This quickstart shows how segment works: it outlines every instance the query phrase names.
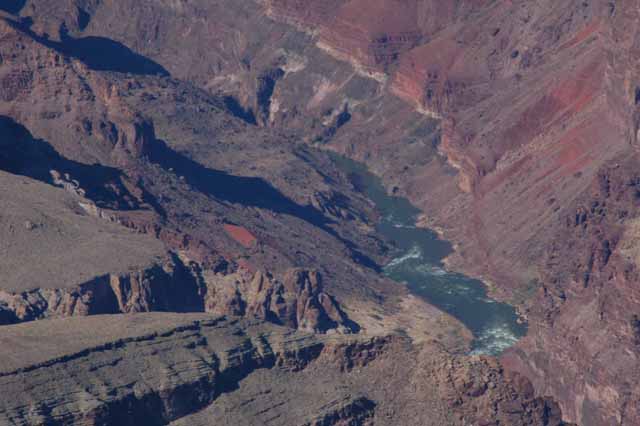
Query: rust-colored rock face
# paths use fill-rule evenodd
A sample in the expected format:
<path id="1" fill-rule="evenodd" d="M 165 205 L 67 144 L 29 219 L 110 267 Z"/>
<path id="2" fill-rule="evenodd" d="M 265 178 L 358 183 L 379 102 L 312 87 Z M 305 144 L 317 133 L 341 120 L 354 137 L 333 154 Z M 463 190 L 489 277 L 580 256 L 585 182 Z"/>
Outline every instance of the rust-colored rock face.
<path id="1" fill-rule="evenodd" d="M 87 357 L 52 349 L 51 355 L 0 374 L 0 393 L 15 395 L 0 402 L 0 418 L 22 419 L 17 424 L 43 424 L 59 414 L 74 421 L 127 424 L 117 407 L 126 407 L 154 424 L 262 424 L 279 418 L 280 424 L 365 425 L 559 425 L 569 421 L 584 425 L 640 425 L 640 348 L 638 132 L 640 128 L 639 11 L 634 2 L 566 0 L 255 0 L 22 0 L 0 5 L 0 252 L 0 340 L 47 334 L 59 324 L 71 326 L 66 342 L 83 333 L 82 321 L 96 327 L 95 314 L 113 314 L 108 323 L 133 340 L 121 341 L 110 335 L 90 345 L 68 345 Z M 349 176 L 337 169 L 326 149 L 366 162 L 394 194 L 405 196 L 424 212 L 419 223 L 436 228 L 457 247 L 446 266 L 490 281 L 492 296 L 516 305 L 529 323 L 529 334 L 500 358 L 463 356 L 467 333 L 456 320 L 407 296 L 407 291 L 380 273 L 393 245 L 375 233 L 377 212 Z M 82 381 L 98 368 L 122 379 L 143 366 L 154 383 L 98 388 Z M 59 406 L 57 380 L 69 385 L 67 405 Z M 59 377 L 58 362 L 78 374 L 76 383 Z M 168 369 L 139 363 L 150 352 L 159 365 L 170 360 Z M 175 383 L 170 375 L 186 360 L 189 366 Z M 196 326 L 179 320 L 190 313 L 200 315 Z M 281 402 L 264 401 L 262 395 L 287 395 Z M 224 321 L 205 321 L 205 315 L 230 317 Z M 10 378 L 25 372 L 24 386 Z"/>
<path id="2" fill-rule="evenodd" d="M 437 225 L 460 245 L 448 263 L 493 280 L 495 294 L 519 304 L 530 320 L 530 335 L 507 357 L 508 365 L 534 379 L 535 392 L 557 396 L 567 419 L 583 424 L 637 424 L 637 387 L 623 376 L 637 369 L 636 324 L 637 301 L 630 239 L 621 248 L 622 235 L 632 235 L 638 208 L 628 194 L 634 192 L 638 112 L 637 40 L 632 29 L 639 18 L 634 6 L 612 2 L 433 2 L 367 2 L 366 6 L 353 1 L 341 4 L 336 13 L 311 19 L 301 13 L 295 22 L 316 32 L 319 47 L 381 81 L 394 94 L 440 124 L 437 152 L 456 170 L 443 170 L 431 159 L 415 166 L 415 136 L 408 130 L 398 131 L 399 121 L 409 130 L 416 121 L 409 113 L 378 115 L 374 125 L 370 113 L 352 111 L 352 122 L 332 141 L 334 148 L 363 159 L 384 176 L 390 188 L 396 187 L 428 212 L 428 224 Z M 294 6 L 270 1 L 272 15 L 294 15 Z M 401 29 L 414 37 L 393 38 Z M 448 186 L 453 172 L 458 189 Z M 566 226 L 578 233 L 569 238 Z"/>
<path id="3" fill-rule="evenodd" d="M 256 237 L 252 234 L 245 228 L 237 225 L 225 224 L 224 227 L 225 231 L 235 240 L 242 245 L 246 247 L 250 247 L 254 245 L 257 241 Z"/>
<path id="4" fill-rule="evenodd" d="M 277 19 L 283 19 L 311 31 L 318 32 L 320 45 L 335 55 L 353 62 L 374 75 L 387 69 L 398 61 L 402 54 L 422 44 L 434 34 L 490 2 L 485 1 L 463 2 L 448 2 L 412 0 L 407 1 L 379 0 L 368 1 L 360 0 L 345 0 L 322 2 L 310 0 L 304 1 L 266 0 L 268 13 Z"/>
<path id="5" fill-rule="evenodd" d="M 638 207 L 637 154 L 603 168 L 598 174 L 587 191 L 577 199 L 572 210 L 567 211 L 559 233 L 545 257 L 546 270 L 543 276 L 544 285 L 536 305 L 531 307 L 533 315 L 544 319 L 542 324 L 522 343 L 521 347 L 505 356 L 505 361 L 534 379 L 534 383 L 541 392 L 557 392 L 567 405 L 566 412 L 575 417 L 580 425 L 619 424 L 638 417 L 638 392 L 635 385 L 638 343 L 637 311 L 635 307 L 638 302 L 636 240 L 638 219 L 630 216 Z M 550 369 L 563 369 L 563 379 L 540 374 Z M 573 255 L 565 256 L 559 254 L 569 249 Z M 565 384 L 558 383 L 569 378 Z"/>

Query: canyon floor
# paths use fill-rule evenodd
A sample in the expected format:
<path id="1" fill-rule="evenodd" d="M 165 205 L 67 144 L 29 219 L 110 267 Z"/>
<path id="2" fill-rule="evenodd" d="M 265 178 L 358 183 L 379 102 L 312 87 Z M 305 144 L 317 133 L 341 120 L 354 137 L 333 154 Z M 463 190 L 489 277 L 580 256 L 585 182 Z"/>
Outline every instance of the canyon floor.
<path id="1" fill-rule="evenodd" d="M 4 0 L 0 8 L 0 425 L 566 425 L 637 425 L 640 421 L 640 262 L 638 240 L 640 214 L 638 28 L 640 8 L 620 1 L 252 0 Z M 497 357 L 471 351 L 479 336 L 464 316 L 391 279 L 386 268 L 403 244 L 380 230 L 386 214 L 355 178 L 336 162 L 336 154 L 357 161 L 380 178 L 385 194 L 415 205 L 417 223 L 453 243 L 441 273 L 465 274 L 488 284 L 484 302 L 511 305 L 527 323 L 526 335 Z"/>

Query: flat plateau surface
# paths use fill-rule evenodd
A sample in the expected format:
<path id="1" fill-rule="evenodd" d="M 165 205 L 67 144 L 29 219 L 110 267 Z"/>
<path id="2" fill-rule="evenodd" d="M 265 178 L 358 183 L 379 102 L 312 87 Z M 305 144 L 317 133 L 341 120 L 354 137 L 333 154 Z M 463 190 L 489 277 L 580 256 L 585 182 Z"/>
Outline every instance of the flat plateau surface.
<path id="1" fill-rule="evenodd" d="M 79 199 L 64 190 L 24 177 L 14 175 L 0 171 L 0 257 L 0 290 L 17 292 L 40 288 L 52 289 L 73 287 L 105 274 L 123 272 L 148 266 L 163 254 L 162 243 L 152 237 L 135 233 L 123 227 L 85 214 L 78 204 Z"/>

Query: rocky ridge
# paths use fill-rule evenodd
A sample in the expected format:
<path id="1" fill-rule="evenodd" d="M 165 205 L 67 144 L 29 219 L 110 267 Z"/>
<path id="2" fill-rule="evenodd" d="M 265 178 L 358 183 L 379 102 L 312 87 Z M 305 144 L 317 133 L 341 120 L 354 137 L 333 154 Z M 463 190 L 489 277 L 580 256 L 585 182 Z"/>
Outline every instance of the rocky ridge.
<path id="1" fill-rule="evenodd" d="M 445 358 L 426 357 L 436 363 L 422 365 L 417 376 L 410 361 L 424 356 L 410 350 L 408 340 L 400 338 L 331 336 L 303 333 L 257 321 L 236 321 L 191 314 L 155 314 L 103 316 L 46 321 L 2 327 L 0 335 L 3 344 L 20 344 L 23 352 L 20 358 L 4 353 L 0 380 L 7 396 L 0 403 L 1 422 L 14 425 L 54 423 L 59 424 L 149 424 L 214 424 L 217 417 L 244 424 L 259 424 L 262 420 L 280 424 L 373 424 L 381 420 L 387 424 L 440 424 L 444 418 L 451 424 L 504 421 L 525 424 L 556 424 L 555 406 L 520 391 L 521 386 L 516 379 L 508 385 L 494 382 L 497 366 L 485 360 L 460 360 L 480 374 L 469 383 L 464 372 Z M 425 386 L 440 393 L 437 398 L 427 396 L 409 412 L 389 398 L 371 399 L 398 391 L 396 384 L 383 385 L 389 380 L 410 380 L 411 388 Z M 302 407 L 283 402 L 291 410 L 282 412 L 277 401 L 289 384 L 303 391 L 291 394 Z M 64 350 L 57 342 L 69 335 L 76 337 Z M 453 417 L 449 407 L 460 407 L 460 417 Z M 425 408 L 430 410 L 411 419 L 410 415 Z M 26 334 L 34 339 L 32 345 L 24 341 Z M 448 405 L 439 405 L 438 398 L 445 397 Z M 398 364 L 398 357 L 405 357 L 407 362 Z M 497 405 L 487 404 L 488 400 L 497 400 Z M 381 383 L 371 383 L 375 375 Z M 94 326 L 88 332 L 86 324 Z M 206 409 L 189 416 L 200 408 Z"/>
<path id="2" fill-rule="evenodd" d="M 99 213 L 131 228 L 158 237 L 171 251 L 183 253 L 208 272 L 229 274 L 219 300 L 208 305 L 218 312 L 233 311 L 246 302 L 248 296 L 235 297 L 252 283 L 256 273 L 285 277 L 292 268 L 314 265 L 343 309 L 367 330 L 375 328 L 370 316 L 353 310 L 361 298 L 378 303 L 399 297 L 360 265 L 374 265 L 366 257 L 380 258 L 383 251 L 373 239 L 357 239 L 371 213 L 335 172 L 328 171 L 332 184 L 319 184 L 318 171 L 327 169 L 321 155 L 289 141 L 297 138 L 365 160 L 393 191 L 405 194 L 428 213 L 428 223 L 438 225 L 461 246 L 450 263 L 496 282 L 495 292 L 520 304 L 533 324 L 530 341 L 523 342 L 521 358 L 529 365 L 507 362 L 534 379 L 536 395 L 554 394 L 569 420 L 612 419 L 633 424 L 631 391 L 619 392 L 616 374 L 607 377 L 579 376 L 580 387 L 568 389 L 563 380 L 547 381 L 550 372 L 544 359 L 533 363 L 527 353 L 534 340 L 543 341 L 541 353 L 567 350 L 566 334 L 545 324 L 555 310 L 531 310 L 540 296 L 568 314 L 583 313 L 578 302 L 574 311 L 560 305 L 562 290 L 548 291 L 563 281 L 560 274 L 544 278 L 537 269 L 547 243 L 574 214 L 578 197 L 606 162 L 628 149 L 632 79 L 626 76 L 624 90 L 613 83 L 626 65 L 612 68 L 600 61 L 613 33 L 633 16 L 610 4 L 577 2 L 529 6 L 521 2 L 461 2 L 447 6 L 429 2 L 405 2 L 393 18 L 384 12 L 391 2 L 379 2 L 365 9 L 389 19 L 355 19 L 359 2 L 261 2 L 265 10 L 243 2 L 205 2 L 177 5 L 172 2 L 137 2 L 127 5 L 112 2 L 68 1 L 58 4 L 33 0 L 21 8 L 22 27 L 10 24 L 2 31 L 8 50 L 16 40 L 38 55 L 6 62 L 7 115 L 26 126 L 38 139 L 49 141 L 63 157 L 89 164 L 97 162 L 126 172 L 86 191 Z M 309 279 L 312 309 L 286 308 L 289 324 L 310 324 L 298 311 L 331 318 L 333 309 Z M 251 194 L 257 177 L 270 175 L 274 169 L 280 172 L 264 187 L 273 198 L 254 201 L 218 188 L 245 184 Z M 134 65 L 126 70 L 87 55 L 82 42 L 115 47 L 112 54 Z M 607 239 L 587 262 L 591 285 L 604 277 L 590 270 L 606 264 L 616 244 Z M 271 315 L 277 305 L 265 297 L 282 291 L 279 283 L 250 311 Z M 335 234 L 317 214 L 301 207 L 307 203 L 344 226 Z M 39 116 L 30 113 L 32 88 L 52 89 L 38 94 Z M 295 234 L 316 236 L 313 246 L 299 238 L 280 241 L 293 228 Z M 255 142 L 244 158 L 238 154 L 248 133 Z M 171 37 L 188 27 L 185 50 Z M 38 71 L 43 57 L 56 71 L 48 76 Z M 216 188 L 198 186 L 204 176 L 222 183 Z M 588 127 L 589 117 L 606 117 L 604 126 Z M 69 98 L 59 94 L 68 86 L 79 89 Z M 613 330 L 620 324 L 603 315 L 603 321 Z M 560 256 L 572 249 L 558 239 Z M 86 184 L 73 172 L 67 182 Z M 243 121 L 265 127 L 248 131 Z M 285 201 L 288 208 L 274 212 L 273 206 Z M 631 361 L 614 357 L 623 370 Z M 317 258 L 325 251 L 339 254 L 332 258 Z M 626 330 L 634 335 L 633 315 Z M 144 25 L 127 25 L 134 16 Z M 618 281 L 626 294 L 631 284 Z M 535 424 L 555 421 L 540 416 Z M 400 27 L 413 29 L 409 34 L 398 33 Z M 83 117 L 85 111 L 96 111 L 95 117 Z M 604 338 L 597 343 L 608 347 L 611 341 Z M 208 17 L 194 24 L 193 16 Z M 78 146 L 76 140 L 96 141 Z M 505 102 L 515 106 L 506 112 Z"/>
<path id="3" fill-rule="evenodd" d="M 395 95 L 409 102 L 421 113 L 440 122 L 437 151 L 453 168 L 447 169 L 434 160 L 415 166 L 410 155 L 397 154 L 400 145 L 410 151 L 414 138 L 383 124 L 364 131 L 358 125 L 363 116 L 352 110 L 352 120 L 331 143 L 332 147 L 364 160 L 385 178 L 390 190 L 400 190 L 426 211 L 424 223 L 439 228 L 459 245 L 448 264 L 491 281 L 494 294 L 516 303 L 531 322 L 530 335 L 507 357 L 508 365 L 533 378 L 537 392 L 558 397 L 567 419 L 583 424 L 635 424 L 638 420 L 635 386 L 622 377 L 637 364 L 634 328 L 637 303 L 631 271 L 635 270 L 630 240 L 618 247 L 620 235 L 632 235 L 638 210 L 633 199 L 637 101 L 636 66 L 628 60 L 635 57 L 637 41 L 633 28 L 638 17 L 634 8 L 614 2 L 572 2 L 529 5 L 524 2 L 477 3 L 461 6 L 462 13 L 442 26 L 430 21 L 419 26 L 428 36 L 401 51 L 390 63 L 377 62 L 349 43 L 362 43 L 359 27 L 340 26 L 341 13 L 357 2 L 347 2 L 332 15 L 312 20 L 302 3 L 270 1 L 270 15 L 318 33 L 317 46 L 339 58 L 383 75 L 377 78 Z M 441 191 L 437 183 L 450 181 L 455 174 L 458 188 Z M 362 134 L 377 134 L 378 144 L 371 144 Z M 330 39 L 322 36 L 325 27 L 333 32 Z M 393 123 L 413 121 L 397 115 Z M 396 152 L 390 153 L 382 144 L 391 143 Z M 593 360 L 602 359 L 601 369 L 593 367 Z M 478 8 L 464 14 L 464 6 Z M 341 48 L 354 54 L 344 57 Z"/>

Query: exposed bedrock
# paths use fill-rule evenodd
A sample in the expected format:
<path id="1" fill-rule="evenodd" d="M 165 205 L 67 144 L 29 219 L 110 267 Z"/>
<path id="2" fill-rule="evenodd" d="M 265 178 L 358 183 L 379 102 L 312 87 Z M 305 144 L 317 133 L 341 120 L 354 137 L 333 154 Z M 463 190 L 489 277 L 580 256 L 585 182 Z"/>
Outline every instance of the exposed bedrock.
<path id="1" fill-rule="evenodd" d="M 637 172 L 638 154 L 611 163 L 599 172 L 586 192 L 579 197 L 565 213 L 561 232 L 554 241 L 546 257 L 547 272 L 542 279 L 543 288 L 531 309 L 534 315 L 543 319 L 539 325 L 531 328 L 529 336 L 523 340 L 520 346 L 505 357 L 506 364 L 522 370 L 530 377 L 539 392 L 554 395 L 562 405 L 564 414 L 581 425 L 590 426 L 606 424 L 636 424 L 639 418 L 640 396 L 637 387 L 639 362 L 638 353 L 638 313 L 640 304 L 638 243 L 640 195 L 640 177 Z M 563 371 L 562 376 L 548 375 L 547 371 Z"/>
<path id="2" fill-rule="evenodd" d="M 232 273 L 203 270 L 202 265 L 189 261 L 185 263 L 177 256 L 172 256 L 163 263 L 141 270 L 125 273 L 104 275 L 72 288 L 54 289 L 37 289 L 19 293 L 0 291 L 0 319 L 4 325 L 39 319 L 121 313 L 160 312 L 208 312 L 218 315 L 245 316 L 259 318 L 296 329 L 322 333 L 331 330 L 342 332 L 358 331 L 357 325 L 349 320 L 332 296 L 325 293 L 322 286 L 322 275 L 317 271 L 302 269 L 290 269 L 279 279 L 264 271 L 251 272 L 241 268 Z"/>
<path id="3" fill-rule="evenodd" d="M 321 356 L 326 346 L 341 345 L 339 341 L 327 341 L 309 334 L 298 335 L 283 329 L 275 329 L 259 323 L 233 323 L 210 319 L 188 320 L 173 316 L 169 324 L 162 326 L 165 317 L 145 317 L 129 326 L 131 336 L 115 340 L 101 339 L 101 333 L 97 332 L 96 346 L 88 345 L 78 352 L 70 352 L 53 359 L 42 357 L 42 361 L 34 363 L 23 362 L 18 369 L 5 364 L 0 375 L 4 397 L 0 403 L 0 423 L 14 425 L 54 424 L 61 425 L 75 425 L 79 424 L 162 425 L 205 407 L 221 395 L 235 390 L 239 382 L 258 369 L 278 368 L 284 371 L 299 371 Z M 328 418 L 354 418 L 371 411 L 374 405 L 361 397 L 346 403 L 343 408 L 321 415 Z M 125 318 L 101 317 L 105 324 L 117 327 L 116 321 L 131 321 Z M 148 329 L 147 334 L 137 334 L 135 328 Z"/>
<path id="4" fill-rule="evenodd" d="M 517 304 L 530 321 L 530 334 L 508 358 L 506 365 L 532 378 L 537 395 L 553 395 L 560 404 L 567 420 L 588 425 L 639 423 L 637 363 L 638 307 L 633 236 L 639 210 L 637 195 L 638 67 L 633 60 L 638 54 L 638 37 L 633 31 L 639 17 L 635 7 L 612 2 L 545 2 L 534 5 L 526 2 L 472 2 L 477 9 L 441 27 L 420 26 L 424 34 L 434 27 L 434 32 L 400 54 L 386 72 L 388 89 L 439 123 L 437 151 L 453 168 L 439 168 L 423 148 L 421 164 L 414 165 L 411 153 L 420 137 L 396 130 L 397 120 L 375 126 L 370 133 L 347 126 L 332 146 L 367 162 L 384 177 L 389 189 L 402 191 L 427 213 L 423 223 L 437 226 L 458 245 L 458 251 L 447 260 L 449 265 L 491 280 L 493 294 Z M 345 2 L 320 23 L 310 17 L 314 2 L 271 1 L 270 15 L 317 31 L 321 48 L 368 71 L 381 71 L 353 41 L 337 41 L 351 30 L 353 40 L 366 33 L 355 19 L 343 19 L 351 25 L 340 26 L 341 12 L 356 2 Z M 353 124 L 363 123 L 355 110 Z M 458 188 L 447 186 L 456 180 Z"/>
<path id="5" fill-rule="evenodd" d="M 414 0 L 402 2 L 385 1 L 337 0 L 326 2 L 319 2 L 311 0 L 264 0 L 268 14 L 274 18 L 288 22 L 306 30 L 318 33 L 320 46 L 335 55 L 353 62 L 374 76 L 396 63 L 402 54 L 427 40 L 432 35 L 472 13 L 482 9 L 488 1 L 444 3 L 437 1 L 420 1 Z"/>
<path id="6" fill-rule="evenodd" d="M 125 104 L 120 94 L 105 75 L 93 71 L 90 64 L 71 56 L 65 56 L 67 52 L 55 43 L 35 34 L 29 29 L 14 20 L 1 18 L 0 23 L 0 57 L 6 58 L 0 67 L 0 83 L 3 104 L 0 108 L 0 113 L 20 124 L 12 133 L 24 144 L 28 138 L 51 141 L 55 150 L 65 157 L 87 163 L 97 162 L 107 166 L 126 168 L 136 160 L 146 155 L 150 145 L 155 139 L 153 127 L 150 122 Z M 21 114 L 9 105 L 18 105 L 31 97 L 40 101 L 40 106 L 31 114 Z M 9 46 L 12 42 L 25 48 L 21 55 L 12 54 L 15 50 Z M 48 125 L 53 121 L 66 121 L 70 124 L 64 128 Z M 88 146 L 81 143 L 79 139 L 87 139 L 91 141 Z M 1 123 L 2 127 L 10 127 L 10 124 Z"/>
<path id="7" fill-rule="evenodd" d="M 230 275 L 203 273 L 204 279 L 207 283 L 208 293 L 205 302 L 207 311 L 220 314 L 229 313 L 240 315 L 248 314 L 302 330 L 323 332 L 329 329 L 350 330 L 347 319 L 333 298 L 323 291 L 321 274 L 317 271 L 301 269 L 289 269 L 281 279 L 276 279 L 270 274 L 259 271 L 254 273 L 242 270 Z"/>
<path id="8" fill-rule="evenodd" d="M 124 82 L 107 73 L 97 72 L 89 63 L 65 56 L 66 51 L 15 22 L 0 20 L 0 53 L 6 57 L 11 42 L 29 46 L 0 67 L 8 87 L 17 90 L 0 110 L 0 133 L 0 167 L 7 171 L 65 189 L 65 221 L 72 222 L 80 216 L 124 226 L 148 237 L 155 237 L 177 254 L 159 262 L 146 258 L 141 265 L 123 265 L 125 272 L 106 272 L 88 276 L 69 277 L 71 269 L 56 263 L 55 285 L 49 286 L 23 279 L 18 287 L 27 287 L 26 291 L 6 290 L 3 294 L 3 322 L 27 321 L 42 318 L 106 313 L 163 311 L 186 312 L 215 312 L 219 314 L 256 316 L 293 327 L 321 332 L 358 330 L 323 287 L 323 273 L 310 266 L 300 267 L 301 260 L 273 262 L 278 249 L 266 249 L 245 227 L 227 224 L 227 217 L 243 224 L 248 221 L 263 228 L 261 214 L 252 210 L 258 208 L 282 214 L 289 223 L 320 235 L 327 242 L 355 252 L 328 224 L 332 221 L 313 207 L 298 205 L 262 178 L 237 176 L 203 166 L 157 140 L 153 123 L 127 102 L 142 83 Z M 177 89 L 178 84 L 158 77 L 151 80 L 152 84 L 165 87 L 175 97 L 188 93 L 199 106 L 199 112 L 212 109 L 216 119 L 210 124 L 231 133 L 249 128 L 227 116 L 218 100 L 192 87 Z M 55 263 L 51 254 L 69 242 L 54 224 L 61 219 L 55 211 L 39 224 L 34 220 L 23 226 L 25 247 L 40 238 L 55 242 L 55 249 L 41 255 Z M 268 103 L 278 76 L 277 71 L 273 76 L 267 75 L 260 90 Z M 29 97 L 42 99 L 41 120 L 26 112 Z M 348 215 L 348 206 L 331 208 L 329 197 L 340 199 L 334 192 L 320 201 L 327 212 Z M 246 262 L 247 254 L 262 254 L 269 254 L 269 261 Z M 13 69 L 27 70 L 35 79 L 16 79 Z M 205 220 L 192 221 L 200 228 L 192 230 L 183 220 L 197 215 Z M 114 247 L 110 256 L 115 257 L 121 249 Z M 174 106 L 181 104 L 175 99 L 165 103 Z M 15 274 L 18 281 L 23 270 Z"/>
<path id="9" fill-rule="evenodd" d="M 263 95 L 261 123 L 300 133 L 291 138 L 315 142 L 367 162 L 392 190 L 408 197 L 427 213 L 423 223 L 437 226 L 459 246 L 448 265 L 491 279 L 494 293 L 519 305 L 532 323 L 531 338 L 523 341 L 518 359 L 507 364 L 531 377 L 535 384 L 533 399 L 550 394 L 557 398 L 568 420 L 637 424 L 637 386 L 633 374 L 640 332 L 633 270 L 619 262 L 622 235 L 631 230 L 638 206 L 630 202 L 601 226 L 593 226 L 594 218 L 612 199 L 577 202 L 609 161 L 630 155 L 637 140 L 637 71 L 636 10 L 619 2 L 433 1 L 285 0 L 259 1 L 268 15 L 305 32 L 268 20 L 254 3 L 231 1 L 66 1 L 30 0 L 20 13 L 33 19 L 32 32 L 63 44 L 62 28 L 70 38 L 109 37 L 148 57 L 175 76 L 207 90 L 234 96 L 236 114 L 255 123 L 259 93 Z M 124 104 L 135 104 L 153 117 L 159 137 L 211 166 L 255 176 L 278 174 L 292 157 L 260 144 L 263 133 L 247 144 L 231 136 L 245 131 L 234 121 L 213 119 L 214 101 L 188 105 L 195 97 L 193 88 L 163 80 L 159 83 L 137 69 L 109 68 L 79 53 L 69 60 L 59 44 L 56 52 L 39 50 L 11 26 L 0 29 L 4 41 L 2 87 L 7 107 L 3 110 L 67 156 L 122 167 L 130 158 L 145 152 L 148 130 Z M 162 227 L 136 210 L 121 222 L 160 236 L 173 249 L 185 249 L 207 271 L 197 272 L 198 303 L 213 312 L 256 313 L 271 320 L 307 329 L 333 328 L 340 318 L 311 271 L 287 282 L 290 259 L 273 261 L 270 255 L 285 252 L 301 263 L 329 262 L 315 255 L 335 251 L 336 280 L 322 272 L 328 290 L 356 306 L 361 298 L 380 294 L 360 289 L 359 282 L 375 282 L 371 275 L 348 275 L 354 264 L 341 265 L 342 250 L 336 245 L 311 245 L 325 235 L 318 231 L 295 241 L 289 235 L 308 235 L 309 228 L 272 218 L 308 211 L 292 209 L 242 213 L 200 201 L 190 190 L 186 209 L 177 202 L 188 193 L 161 188 L 155 192 L 176 222 L 195 224 L 189 234 Z M 132 310 L 167 305 L 137 277 L 125 277 L 118 282 L 121 304 Z M 230 257 L 278 263 L 274 277 L 251 268 L 221 272 L 204 260 L 220 255 L 212 247 Z M 185 161 L 174 179 L 158 174 L 174 188 L 193 187 L 216 194 L 197 177 L 220 177 L 217 173 L 188 174 L 198 163 Z M 334 209 L 333 197 L 310 195 L 312 205 L 330 217 L 349 217 L 351 208 Z M 295 194 L 308 183 L 297 173 L 277 176 L 273 181 Z M 118 84 L 96 71 L 106 70 L 145 76 L 143 85 L 132 78 Z M 231 228 L 205 216 L 204 211 L 218 211 L 233 217 Z M 231 164 L 233 146 L 252 153 Z M 245 202 L 248 197 L 222 191 L 226 201 Z M 631 182 L 633 167 L 628 166 L 619 182 Z M 556 409 L 538 405 L 535 413 L 557 413 Z M 559 260 L 575 259 L 576 265 L 551 266 Z M 248 195 L 265 185 L 246 185 Z M 246 183 L 247 179 L 228 179 L 223 182 Z M 174 123 L 187 122 L 179 131 Z M 43 105 L 35 114 L 31 105 Z M 215 128 L 201 124 L 222 123 Z"/>
<path id="10" fill-rule="evenodd" d="M 269 124 L 271 117 L 271 113 L 273 106 L 273 97 L 277 82 L 285 75 L 285 71 L 279 68 L 274 68 L 276 69 L 267 70 L 258 77 L 257 82 L 256 105 L 256 109 L 258 112 L 258 118 L 262 124 Z"/>
<path id="11" fill-rule="evenodd" d="M 148 312 L 152 311 L 203 312 L 203 297 L 202 293 L 207 290 L 198 287 L 198 283 L 181 263 L 168 260 L 163 264 L 158 264 L 141 270 L 125 273 L 107 274 L 71 288 L 49 289 L 44 288 L 31 290 L 21 293 L 1 292 L 2 308 L 16 322 L 30 321 L 44 318 L 94 315 L 98 314 Z"/>
<path id="12" fill-rule="evenodd" d="M 0 328 L 0 341 L 5 347 L 21 343 L 22 352 L 20 358 L 4 352 L 1 356 L 0 385 L 4 395 L 0 400 L 0 423 L 16 426 L 42 424 L 71 425 L 209 425 L 230 423 L 243 426 L 269 423 L 280 426 L 301 425 L 416 425 L 428 426 L 478 424 L 541 425 L 560 426 L 556 405 L 551 400 L 533 397 L 528 381 L 517 377 L 506 377 L 494 361 L 475 358 L 452 359 L 451 355 L 436 348 L 414 348 L 406 337 L 394 336 L 321 335 L 296 331 L 259 321 L 234 321 L 197 314 L 153 314 L 113 315 L 32 322 Z"/>

